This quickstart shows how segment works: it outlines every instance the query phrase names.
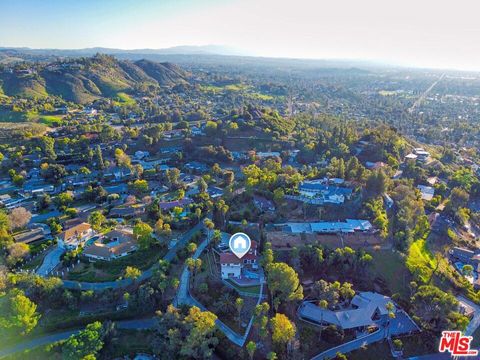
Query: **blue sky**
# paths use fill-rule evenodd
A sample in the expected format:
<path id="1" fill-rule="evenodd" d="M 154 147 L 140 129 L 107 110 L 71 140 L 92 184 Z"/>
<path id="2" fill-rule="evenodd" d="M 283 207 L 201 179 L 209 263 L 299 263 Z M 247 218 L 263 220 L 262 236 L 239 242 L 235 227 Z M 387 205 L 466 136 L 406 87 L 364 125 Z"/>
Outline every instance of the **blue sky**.
<path id="1" fill-rule="evenodd" d="M 124 49 L 161 48 L 182 45 L 198 45 L 217 44 L 241 49 L 255 55 L 282 57 L 367 59 L 406 65 L 480 70 L 480 22 L 478 18 L 480 2 L 476 0 L 406 0 L 398 1 L 374 0 L 134 0 L 0 0 L 0 46 L 25 46 L 35 48 L 81 48 L 98 46 Z"/>

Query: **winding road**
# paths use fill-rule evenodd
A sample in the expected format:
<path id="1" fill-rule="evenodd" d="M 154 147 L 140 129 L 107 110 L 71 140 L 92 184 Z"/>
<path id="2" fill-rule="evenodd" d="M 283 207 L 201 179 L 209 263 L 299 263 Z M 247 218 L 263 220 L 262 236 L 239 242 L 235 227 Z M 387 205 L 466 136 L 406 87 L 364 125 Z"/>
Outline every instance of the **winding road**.
<path id="1" fill-rule="evenodd" d="M 77 333 L 82 329 L 73 329 L 68 331 L 51 334 L 41 337 L 25 341 L 10 347 L 0 350 L 0 358 L 19 352 L 67 339 L 72 335 Z M 131 284 L 131 279 L 124 279 L 115 282 L 93 283 L 71 281 L 63 280 L 63 286 L 70 289 L 100 291 L 108 288 L 112 288 L 116 289 L 125 287 Z M 186 245 L 197 231 L 204 229 L 203 220 L 186 232 L 173 248 L 168 251 L 162 259 L 172 261 L 178 250 Z M 116 322 L 119 329 L 134 329 L 139 330 L 152 328 L 155 324 L 155 318 L 149 318 L 147 319 L 139 319 L 119 321 Z M 155 265 L 141 274 L 137 281 L 140 282 L 151 277 L 156 265 Z M 187 281 L 188 279 L 188 270 L 187 272 Z"/>
<path id="2" fill-rule="evenodd" d="M 71 336 L 80 332 L 83 328 L 81 329 L 74 329 L 33 339 L 23 342 L 2 350 L 0 350 L 0 358 L 16 353 L 57 342 L 65 340 Z M 150 329 L 154 327 L 156 323 L 156 318 L 147 318 L 145 319 L 140 319 L 119 321 L 115 322 L 118 329 L 130 329 L 141 330 Z"/>
<path id="3" fill-rule="evenodd" d="M 188 288 L 190 272 L 186 266 L 181 275 L 179 288 L 173 304 L 176 306 L 184 304 L 192 306 L 196 306 L 203 311 L 207 311 L 207 308 L 191 296 Z M 239 347 L 243 347 L 248 337 L 253 321 L 253 316 L 252 316 L 243 336 L 238 334 L 220 320 L 216 319 L 216 325 L 219 330 L 223 332 L 228 339 Z M 192 257 L 193 259 L 197 259 L 208 245 L 208 239 L 205 239 L 198 247 Z M 262 273 L 261 278 L 259 296 L 257 303 L 257 306 L 263 298 L 263 290 L 264 282 Z"/>

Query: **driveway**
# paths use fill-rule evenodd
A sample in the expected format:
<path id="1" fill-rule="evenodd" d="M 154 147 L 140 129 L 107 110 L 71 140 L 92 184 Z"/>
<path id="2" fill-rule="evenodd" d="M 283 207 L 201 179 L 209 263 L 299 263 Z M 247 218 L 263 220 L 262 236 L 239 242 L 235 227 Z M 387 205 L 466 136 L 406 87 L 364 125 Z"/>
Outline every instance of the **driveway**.
<path id="1" fill-rule="evenodd" d="M 480 325 L 480 306 L 465 298 L 461 296 L 458 296 L 457 299 L 458 300 L 465 303 L 470 306 L 475 310 L 473 318 L 470 321 L 466 329 L 464 334 L 468 336 L 472 336 L 475 331 Z"/>
<path id="2" fill-rule="evenodd" d="M 60 263 L 60 259 L 63 254 L 65 250 L 61 247 L 57 246 L 48 253 L 44 258 L 42 265 L 37 269 L 36 273 L 39 275 L 44 277 L 49 275 L 54 268 Z"/>
<path id="3" fill-rule="evenodd" d="M 191 296 L 188 288 L 190 271 L 185 266 L 180 279 L 180 283 L 177 294 L 174 300 L 173 305 L 177 307 L 180 305 L 184 304 L 192 306 L 196 306 L 203 311 L 207 311 L 206 307 Z M 244 335 L 243 336 L 238 334 L 218 319 L 216 321 L 216 325 L 219 330 L 223 332 L 228 339 L 239 347 L 243 347 L 248 337 L 253 321 L 253 315 L 250 320 Z M 193 259 L 197 259 L 208 245 L 208 239 L 205 239 L 197 248 L 195 252 L 192 256 Z M 262 296 L 264 283 L 263 278 L 263 270 L 261 273 L 259 298 L 257 302 L 257 306 L 263 298 Z"/>
<path id="4" fill-rule="evenodd" d="M 376 332 L 340 345 L 336 347 L 331 348 L 313 357 L 311 360 L 317 360 L 330 359 L 335 358 L 337 352 L 344 354 L 360 348 L 360 347 L 374 343 L 379 341 L 383 339 L 385 334 L 384 329 L 380 329 L 376 331 Z"/>
<path id="5" fill-rule="evenodd" d="M 383 320 L 378 321 L 377 324 L 379 329 L 375 332 L 361 337 L 329 349 L 313 357 L 312 360 L 320 360 L 334 358 L 337 352 L 345 354 L 358 349 L 365 345 L 367 345 L 386 339 L 393 335 L 401 335 L 414 333 L 420 331 L 420 329 L 413 320 L 409 317 L 407 313 L 402 310 L 396 311 L 396 317 L 393 319 L 388 319 L 389 325 L 387 329 L 385 326 L 385 321 Z"/>

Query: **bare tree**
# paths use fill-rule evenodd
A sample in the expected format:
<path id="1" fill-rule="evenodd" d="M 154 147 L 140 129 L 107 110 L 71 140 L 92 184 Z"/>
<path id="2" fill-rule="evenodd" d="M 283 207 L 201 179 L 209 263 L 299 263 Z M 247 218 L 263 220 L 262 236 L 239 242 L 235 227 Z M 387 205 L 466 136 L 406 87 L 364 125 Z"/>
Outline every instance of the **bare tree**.
<path id="1" fill-rule="evenodd" d="M 14 208 L 9 215 L 9 218 L 12 229 L 17 229 L 22 228 L 28 224 L 32 216 L 32 214 L 27 210 L 23 207 L 17 207 L 19 208 Z"/>

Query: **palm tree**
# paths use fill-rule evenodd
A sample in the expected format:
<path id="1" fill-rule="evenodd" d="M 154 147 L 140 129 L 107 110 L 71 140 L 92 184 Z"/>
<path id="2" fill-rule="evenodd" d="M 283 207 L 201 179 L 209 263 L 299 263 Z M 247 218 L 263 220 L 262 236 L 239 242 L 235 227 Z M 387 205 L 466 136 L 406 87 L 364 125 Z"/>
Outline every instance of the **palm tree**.
<path id="1" fill-rule="evenodd" d="M 210 243 L 212 232 L 212 231 L 214 228 L 215 227 L 213 222 L 209 219 L 205 219 L 204 221 L 204 225 L 207 229 L 207 235 L 208 243 Z"/>

